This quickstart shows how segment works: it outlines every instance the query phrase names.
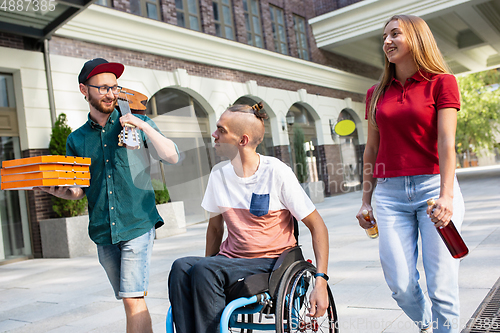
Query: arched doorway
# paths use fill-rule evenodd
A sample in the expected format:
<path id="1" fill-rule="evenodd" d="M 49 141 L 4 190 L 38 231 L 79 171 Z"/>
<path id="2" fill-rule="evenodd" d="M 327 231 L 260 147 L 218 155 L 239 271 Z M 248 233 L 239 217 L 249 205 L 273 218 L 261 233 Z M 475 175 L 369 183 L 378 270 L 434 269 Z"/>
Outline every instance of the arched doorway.
<path id="1" fill-rule="evenodd" d="M 344 178 L 346 189 L 348 191 L 360 188 L 362 180 L 363 165 L 362 160 L 362 153 L 359 148 L 358 126 L 357 126 L 354 132 L 346 136 L 339 136 L 339 143 L 340 147 Z M 345 108 L 340 113 L 337 122 L 344 120 L 350 120 L 354 122 L 358 125 L 360 123 L 355 117 L 355 111 Z"/>
<path id="2" fill-rule="evenodd" d="M 318 144 L 317 134 L 315 124 L 315 120 L 312 114 L 308 111 L 306 107 L 300 103 L 296 103 L 291 106 L 286 115 L 290 145 L 292 167 L 297 176 L 297 174 L 301 168 L 305 168 L 307 171 L 307 178 L 306 182 L 310 183 L 319 181 L 317 161 L 319 160 L 316 148 Z M 297 127 L 303 132 L 304 138 L 304 143 L 303 143 L 306 154 L 306 167 L 302 166 L 300 162 L 297 161 L 294 143 Z"/>
<path id="3" fill-rule="evenodd" d="M 264 102 L 264 108 L 262 111 L 266 113 L 269 118 L 264 120 L 265 129 L 265 133 L 263 141 L 259 145 L 256 150 L 259 154 L 267 156 L 274 156 L 274 151 L 272 135 L 271 128 L 270 120 L 271 114 L 266 109 L 266 105 Z M 253 106 L 253 105 L 258 103 L 263 100 L 257 97 L 251 96 L 242 96 L 236 100 L 234 104 L 241 104 Z"/>
<path id="4" fill-rule="evenodd" d="M 153 162 L 151 168 L 152 177 L 164 182 L 169 191 L 172 201 L 184 201 L 186 223 L 191 224 L 207 220 L 208 216 L 201 204 L 204 195 L 213 161 L 210 155 L 211 147 L 211 141 L 209 121 L 209 111 L 213 112 L 207 102 L 194 92 L 187 89 L 171 88 L 164 88 L 154 94 L 148 102 L 146 114 L 151 117 L 165 136 L 173 140 L 178 147 L 180 154 L 180 160 L 178 164 L 165 166 L 157 162 Z"/>

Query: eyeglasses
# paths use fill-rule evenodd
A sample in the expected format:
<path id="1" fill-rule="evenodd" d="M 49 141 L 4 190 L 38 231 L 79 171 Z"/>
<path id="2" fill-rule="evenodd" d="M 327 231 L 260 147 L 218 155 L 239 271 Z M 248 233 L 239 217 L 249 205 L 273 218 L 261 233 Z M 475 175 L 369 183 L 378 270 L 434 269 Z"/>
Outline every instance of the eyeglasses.
<path id="1" fill-rule="evenodd" d="M 98 91 L 101 95 L 105 95 L 109 93 L 109 89 L 114 95 L 118 95 L 120 92 L 122 88 L 121 86 L 114 86 L 110 87 L 106 86 L 98 86 L 87 84 L 87 86 L 93 87 L 98 89 Z"/>

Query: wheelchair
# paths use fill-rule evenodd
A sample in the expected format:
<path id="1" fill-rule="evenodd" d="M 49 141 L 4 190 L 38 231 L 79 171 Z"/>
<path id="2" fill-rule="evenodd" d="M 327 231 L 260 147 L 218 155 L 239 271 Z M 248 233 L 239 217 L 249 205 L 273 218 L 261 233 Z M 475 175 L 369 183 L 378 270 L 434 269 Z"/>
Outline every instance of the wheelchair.
<path id="1" fill-rule="evenodd" d="M 338 333 L 338 319 L 334 300 L 331 290 L 327 286 L 329 304 L 325 313 L 322 317 L 309 317 L 310 297 L 315 285 L 315 279 L 316 268 L 309 260 L 305 260 L 299 245 L 283 252 L 277 260 L 271 272 L 251 275 L 240 280 L 225 290 L 227 304 L 221 316 L 220 325 L 220 333 L 227 333 L 231 332 L 250 333 L 254 330 L 265 331 L 274 331 L 278 333 L 309 332 L 321 332 Z M 166 333 L 174 333 L 174 327 L 171 306 L 167 312 Z M 293 218 L 295 238 L 298 242 L 298 222 Z M 258 321 L 254 322 L 254 315 L 258 315 Z M 262 322 L 263 315 L 266 320 Z"/>

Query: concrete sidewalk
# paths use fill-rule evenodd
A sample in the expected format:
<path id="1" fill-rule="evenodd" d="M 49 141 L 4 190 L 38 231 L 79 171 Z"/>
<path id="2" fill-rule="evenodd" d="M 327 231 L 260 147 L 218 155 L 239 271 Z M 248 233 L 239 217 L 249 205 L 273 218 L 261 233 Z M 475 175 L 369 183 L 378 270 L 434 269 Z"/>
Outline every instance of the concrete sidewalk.
<path id="1" fill-rule="evenodd" d="M 53 333 L 102 332 L 125 332 L 125 316 L 122 303 L 115 300 L 106 276 L 94 255 L 71 259 L 36 259 L 0 266 L 0 332 L 49 332 Z M 401 333 L 418 331 L 392 300 L 391 293 L 385 283 L 378 257 L 378 240 L 369 239 L 358 225 L 355 216 L 361 201 L 361 192 L 355 192 L 328 198 L 316 206 L 328 225 L 330 240 L 329 282 L 334 295 L 340 319 L 340 333 Z M 462 230 L 464 238 L 470 250 L 470 254 L 462 260 L 460 275 L 461 307 L 461 327 L 466 324 L 500 276 L 500 166 L 458 170 L 460 183 L 466 204 L 466 215 Z M 172 263 L 176 258 L 189 255 L 203 255 L 204 249 L 206 223 L 190 226 L 187 233 L 156 241 L 154 246 L 149 294 L 147 301 L 153 319 L 154 333 L 165 332 L 165 315 L 169 305 L 167 290 L 167 278 Z M 307 258 L 313 258 L 308 230 L 302 224 L 300 240 Z M 420 281 L 425 287 L 425 275 Z"/>

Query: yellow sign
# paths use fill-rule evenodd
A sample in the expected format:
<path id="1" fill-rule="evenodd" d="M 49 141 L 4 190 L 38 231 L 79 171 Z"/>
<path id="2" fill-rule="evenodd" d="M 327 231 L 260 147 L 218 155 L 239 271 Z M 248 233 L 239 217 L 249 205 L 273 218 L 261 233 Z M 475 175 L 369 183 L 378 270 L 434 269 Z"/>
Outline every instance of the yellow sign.
<path id="1" fill-rule="evenodd" d="M 354 122 L 350 120 L 346 119 L 337 123 L 334 128 L 335 133 L 339 135 L 340 136 L 345 136 L 349 135 L 355 131 L 356 127 L 356 126 Z"/>

